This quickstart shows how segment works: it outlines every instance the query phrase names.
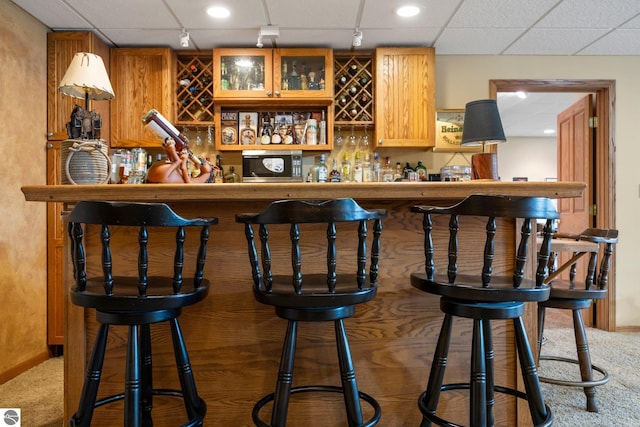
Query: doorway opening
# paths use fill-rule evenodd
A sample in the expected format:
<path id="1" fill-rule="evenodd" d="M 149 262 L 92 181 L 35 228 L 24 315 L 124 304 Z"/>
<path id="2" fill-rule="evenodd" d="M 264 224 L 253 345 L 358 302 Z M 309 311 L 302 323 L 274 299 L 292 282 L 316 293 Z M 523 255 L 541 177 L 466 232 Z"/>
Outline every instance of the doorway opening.
<path id="1" fill-rule="evenodd" d="M 595 93 L 595 112 L 597 119 L 595 134 L 593 170 L 591 174 L 593 182 L 587 182 L 587 191 L 591 191 L 594 208 L 594 227 L 603 228 L 615 228 L 615 139 L 614 135 L 615 111 L 615 80 L 489 80 L 489 86 L 490 98 L 497 99 L 498 92 L 560 92 Z M 609 331 L 615 331 L 615 256 L 614 255 L 608 288 L 607 298 L 598 305 L 592 322 L 594 327 Z"/>

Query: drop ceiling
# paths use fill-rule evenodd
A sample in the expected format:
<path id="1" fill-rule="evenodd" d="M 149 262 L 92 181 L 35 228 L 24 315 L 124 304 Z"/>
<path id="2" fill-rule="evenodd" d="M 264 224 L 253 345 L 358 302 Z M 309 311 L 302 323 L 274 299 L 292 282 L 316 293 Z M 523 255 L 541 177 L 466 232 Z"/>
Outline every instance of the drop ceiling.
<path id="1" fill-rule="evenodd" d="M 640 0 L 320 0 L 121 0 L 11 0 L 53 31 L 85 30 L 93 31 L 112 47 L 149 46 L 168 46 L 180 51 L 179 34 L 184 29 L 190 33 L 190 49 L 207 50 L 218 47 L 252 47 L 256 45 L 259 27 L 269 25 L 279 26 L 279 36 L 275 39 L 264 39 L 264 47 L 330 47 L 337 50 L 352 49 L 352 36 L 357 27 L 363 34 L 362 44 L 355 50 L 370 50 L 379 46 L 422 46 L 435 47 L 437 55 L 551 55 L 574 56 L 597 55 L 640 55 Z M 395 8 L 406 3 L 418 5 L 422 11 L 413 18 L 402 19 L 395 14 Z M 205 9 L 212 5 L 226 5 L 232 15 L 225 20 L 210 18 Z"/>

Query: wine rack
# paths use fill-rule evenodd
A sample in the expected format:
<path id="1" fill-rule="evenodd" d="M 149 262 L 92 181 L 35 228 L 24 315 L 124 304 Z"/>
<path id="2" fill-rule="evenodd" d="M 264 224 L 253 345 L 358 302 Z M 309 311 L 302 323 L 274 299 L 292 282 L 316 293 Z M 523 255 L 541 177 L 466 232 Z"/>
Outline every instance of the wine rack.
<path id="1" fill-rule="evenodd" d="M 214 119 L 213 96 L 213 82 L 212 78 L 213 68 L 212 64 L 213 62 L 212 54 L 196 52 L 186 53 L 177 55 L 176 110 L 176 123 L 182 125 L 213 124 Z"/>
<path id="2" fill-rule="evenodd" d="M 334 53 L 335 94 L 334 105 L 334 125 L 368 125 L 373 124 L 374 110 L 374 104 L 373 53 Z"/>

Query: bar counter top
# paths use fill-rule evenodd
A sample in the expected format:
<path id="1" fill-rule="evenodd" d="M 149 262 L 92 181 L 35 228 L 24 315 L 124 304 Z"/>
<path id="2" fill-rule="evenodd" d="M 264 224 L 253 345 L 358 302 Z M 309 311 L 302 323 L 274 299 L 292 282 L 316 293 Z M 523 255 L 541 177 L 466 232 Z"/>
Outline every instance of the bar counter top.
<path id="1" fill-rule="evenodd" d="M 507 182 L 483 180 L 465 182 L 417 182 L 371 183 L 272 183 L 249 184 L 242 183 L 232 184 L 179 184 L 97 185 L 49 185 L 23 186 L 22 190 L 27 201 L 62 202 L 74 202 L 80 200 L 150 201 L 176 202 L 195 201 L 241 201 L 245 200 L 264 201 L 292 198 L 335 198 L 350 197 L 360 200 L 442 200 L 460 199 L 475 193 L 520 196 L 541 196 L 553 198 L 577 197 L 581 195 L 586 186 L 580 182 Z"/>

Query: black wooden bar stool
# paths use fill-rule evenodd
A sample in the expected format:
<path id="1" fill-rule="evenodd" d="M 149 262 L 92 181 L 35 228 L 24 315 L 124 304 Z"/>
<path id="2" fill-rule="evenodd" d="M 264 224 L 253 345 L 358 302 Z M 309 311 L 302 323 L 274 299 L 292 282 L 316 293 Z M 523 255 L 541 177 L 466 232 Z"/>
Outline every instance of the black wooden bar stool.
<path id="1" fill-rule="evenodd" d="M 188 420 L 183 426 L 201 426 L 206 413 L 206 404 L 198 395 L 194 378 L 178 318 L 183 307 L 192 305 L 204 299 L 208 293 L 209 281 L 203 277 L 206 257 L 206 246 L 209 239 L 209 226 L 217 224 L 217 218 L 199 219 L 184 219 L 163 204 L 98 202 L 84 201 L 76 204 L 75 208 L 63 217 L 68 223 L 75 282 L 75 286 L 70 290 L 72 303 L 82 307 L 95 309 L 97 319 L 100 324 L 88 365 L 78 409 L 69 422 L 69 426 L 90 426 L 95 408 L 119 400 L 124 400 L 124 426 L 152 426 L 153 395 L 175 396 L 183 399 Z M 97 399 L 110 325 L 125 325 L 129 328 L 126 360 L 124 393 Z M 153 389 L 150 323 L 169 322 L 180 385 L 180 389 Z M 170 241 L 174 241 L 173 264 L 162 260 L 168 270 L 166 276 L 148 275 L 149 271 L 160 271 L 148 252 L 166 253 L 166 247 L 153 239 L 160 234 L 162 229 L 176 229 Z M 127 251 L 132 243 L 136 245 L 130 259 L 137 259 L 137 276 L 122 276 L 114 274 L 121 265 L 114 265 L 114 251 Z M 192 260 L 185 260 L 187 229 L 194 229 L 197 252 Z M 100 243 L 101 250 L 91 254 L 87 241 L 94 239 Z M 193 277 L 182 277 L 185 264 L 194 269 Z M 88 224 L 97 225 L 90 230 Z"/>
<path id="2" fill-rule="evenodd" d="M 590 308 L 593 301 L 602 300 L 606 296 L 611 257 L 613 253 L 613 245 L 617 243 L 618 231 L 613 229 L 602 229 L 588 228 L 578 235 L 571 236 L 567 235 L 561 237 L 568 239 L 573 239 L 577 241 L 592 242 L 603 247 L 603 255 L 598 269 L 597 267 L 598 251 L 588 252 L 589 260 L 585 278 L 583 282 L 575 281 L 577 259 L 580 254 L 576 254 L 562 267 L 566 266 L 570 269 L 569 280 L 546 279 L 551 288 L 549 299 L 538 303 L 538 353 L 539 361 L 552 360 L 558 362 L 564 362 L 579 365 L 581 380 L 574 380 L 541 376 L 540 381 L 557 385 L 578 387 L 583 388 L 587 401 L 587 410 L 591 412 L 598 412 L 595 387 L 608 383 L 609 376 L 606 370 L 591 363 L 589 347 L 582 315 L 582 310 Z M 545 354 L 541 354 L 546 310 L 548 308 L 563 309 L 572 311 L 574 333 L 577 355 L 577 359 Z M 594 378 L 593 370 L 599 372 L 599 378 Z"/>
<path id="3" fill-rule="evenodd" d="M 349 426 L 374 426 L 381 418 L 381 408 L 374 398 L 358 389 L 353 362 L 343 319 L 354 316 L 356 305 L 372 300 L 376 296 L 382 220 L 386 215 L 386 210 L 365 210 L 350 198 L 319 201 L 284 200 L 274 202 L 262 212 L 236 215 L 236 220 L 244 224 L 254 285 L 254 297 L 261 303 L 274 306 L 277 315 L 288 321 L 275 391 L 259 400 L 253 408 L 252 419 L 257 426 L 282 427 L 286 425 L 288 405 L 291 393 L 330 392 L 343 394 Z M 292 386 L 298 322 L 334 322 L 342 386 L 325 385 Z M 259 410 L 272 400 L 273 406 L 270 425 L 261 420 Z M 289 266 L 272 265 L 272 255 L 281 256 L 285 253 L 292 260 Z M 361 399 L 373 406 L 374 413 L 368 421 L 363 421 Z M 368 222 L 374 223 L 370 254 L 367 249 Z M 253 224 L 259 225 L 259 242 L 255 243 Z M 323 235 L 326 240 L 326 250 L 319 240 Z M 342 265 L 352 266 L 347 274 Z M 260 247 L 260 257 L 256 246 Z"/>
<path id="4" fill-rule="evenodd" d="M 440 308 L 445 314 L 440 332 L 426 389 L 419 398 L 418 404 L 423 417 L 422 427 L 429 426 L 433 423 L 443 426 L 458 426 L 437 414 L 439 400 L 444 390 L 469 389 L 469 424 L 473 427 L 494 426 L 494 393 L 503 393 L 527 400 L 534 426 L 547 426 L 553 423 L 552 412 L 544 401 L 537 374 L 535 363 L 522 318 L 526 302 L 544 301 L 548 298 L 549 288 L 544 284 L 551 237 L 554 231 L 554 219 L 559 217 L 550 200 L 544 198 L 474 195 L 451 207 L 414 206 L 411 211 L 423 215 L 425 271 L 411 274 L 411 284 L 419 290 L 440 296 Z M 492 321 L 512 319 L 515 335 L 515 343 L 522 370 L 525 392 L 494 384 L 494 356 L 492 332 Z M 443 384 L 448 357 L 454 317 L 473 319 L 471 351 L 470 380 L 464 383 Z M 518 221 L 522 221 L 516 249 L 509 246 L 502 248 L 506 253 L 505 257 L 513 257 L 513 273 L 505 275 L 493 273 L 493 269 L 504 264 L 504 259 L 496 258 L 496 241 L 510 241 L 508 238 L 497 240 L 495 235 L 502 232 L 511 233 Z M 535 233 L 536 219 L 546 219 L 544 237 L 535 267 L 535 280 L 526 279 L 526 274 L 534 268 L 527 260 L 536 247 Z M 441 237 L 434 240 L 434 235 Z"/>

